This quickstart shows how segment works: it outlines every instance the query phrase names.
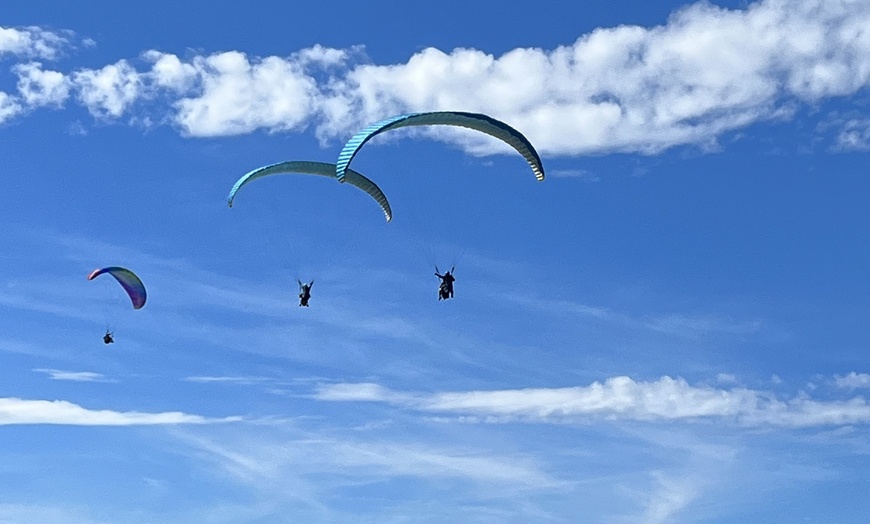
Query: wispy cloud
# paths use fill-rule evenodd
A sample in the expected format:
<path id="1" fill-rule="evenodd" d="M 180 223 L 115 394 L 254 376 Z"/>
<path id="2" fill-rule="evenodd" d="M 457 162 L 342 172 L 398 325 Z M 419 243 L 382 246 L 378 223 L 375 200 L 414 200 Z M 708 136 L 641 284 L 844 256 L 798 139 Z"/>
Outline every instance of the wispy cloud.
<path id="1" fill-rule="evenodd" d="M 547 300 L 528 293 L 499 293 L 494 295 L 497 299 L 524 305 L 545 312 L 550 312 L 561 316 L 570 315 L 618 324 L 631 328 L 649 330 L 694 339 L 714 334 L 748 335 L 760 331 L 765 325 L 760 319 L 737 319 L 711 314 L 673 313 L 650 313 L 642 315 L 633 315 L 608 307 L 563 300 Z"/>
<path id="2" fill-rule="evenodd" d="M 870 403 L 861 396 L 840 400 L 816 400 L 803 393 L 782 400 L 770 392 L 739 387 L 723 388 L 706 385 L 692 386 L 685 379 L 666 377 L 651 382 L 637 381 L 625 376 L 617 376 L 586 386 L 483 391 L 468 391 L 433 393 L 397 392 L 373 383 L 323 385 L 316 390 L 314 398 L 325 401 L 383 402 L 423 412 L 454 414 L 467 421 L 520 421 L 557 423 L 574 420 L 692 421 L 716 419 L 742 426 L 802 427 L 870 423 Z"/>
<path id="3" fill-rule="evenodd" d="M 236 443 L 231 446 L 209 439 L 187 435 L 183 437 L 189 444 L 211 454 L 213 458 L 241 481 L 258 485 L 287 477 L 292 470 L 294 475 L 316 475 L 328 473 L 361 479 L 404 477 L 435 478 L 455 478 L 485 483 L 495 482 L 505 486 L 511 485 L 522 488 L 551 489 L 560 483 L 529 460 L 517 457 L 495 456 L 476 450 L 430 446 L 423 443 L 383 442 L 343 439 L 314 435 L 294 439 Z"/>
<path id="4" fill-rule="evenodd" d="M 400 402 L 413 401 L 414 395 L 405 396 L 374 383 L 338 383 L 319 387 L 316 394 L 317 400 L 334 401 L 364 401 L 386 402 L 395 403 Z"/>
<path id="5" fill-rule="evenodd" d="M 40 62 L 31 62 L 24 64 L 18 64 L 12 69 L 19 77 L 17 87 L 18 91 L 25 104 L 32 108 L 52 105 L 58 107 L 62 106 L 70 96 L 71 80 L 58 71 L 44 70 Z"/>
<path id="6" fill-rule="evenodd" d="M 672 476 L 659 472 L 654 472 L 652 476 L 654 480 L 654 489 L 648 496 L 643 514 L 639 520 L 651 524 L 656 524 L 669 521 L 699 495 L 703 488 L 703 484 L 707 479 L 706 475 L 698 474 L 693 476 L 689 475 Z"/>
<path id="7" fill-rule="evenodd" d="M 74 507 L 66 507 L 46 505 L 6 503 L 0 503 L 0 522 L 9 523 L 32 523 L 75 522 L 81 524 L 108 524 L 109 521 L 102 520 L 93 516 L 86 509 Z"/>
<path id="8" fill-rule="evenodd" d="M 253 376 L 190 376 L 183 379 L 188 382 L 201 383 L 214 383 L 225 384 L 248 385 L 257 385 L 274 383 L 275 379 L 269 377 Z"/>
<path id="9" fill-rule="evenodd" d="M 72 371 L 66 371 L 54 369 L 37 368 L 32 371 L 48 374 L 47 375 L 53 380 L 83 382 L 105 382 L 110 383 L 117 382 L 117 379 L 109 378 L 100 373 L 85 371 L 80 371 L 76 372 Z"/>
<path id="10" fill-rule="evenodd" d="M 34 356 L 41 357 L 47 357 L 56 358 L 63 355 L 62 351 L 48 346 L 38 345 L 28 341 L 13 339 L 0 339 L 0 351 L 8 353 Z"/>
<path id="11" fill-rule="evenodd" d="M 742 446 L 728 440 L 714 437 L 700 437 L 691 431 L 655 430 L 647 427 L 636 435 L 656 453 L 669 457 L 665 462 L 656 464 L 630 482 L 621 485 L 628 498 L 636 502 L 636 509 L 614 520 L 618 522 L 654 524 L 679 521 L 684 515 L 688 521 L 702 521 L 714 515 L 722 516 L 720 507 L 705 515 L 703 504 L 697 504 L 698 500 L 716 495 L 736 484 L 748 490 L 753 489 L 734 480 L 743 466 L 741 458 Z M 756 478 L 756 482 L 770 482 L 768 478 Z M 691 510 L 696 513 L 687 515 Z"/>
<path id="12" fill-rule="evenodd" d="M 40 58 L 51 59 L 56 58 L 61 50 L 70 43 L 72 33 L 68 31 L 53 31 L 35 26 L 14 28 L 0 26 L 0 59 L 7 55 L 29 58 Z"/>
<path id="13" fill-rule="evenodd" d="M 22 110 L 22 106 L 15 98 L 4 92 L 0 91 L 0 124 L 16 115 Z"/>
<path id="14" fill-rule="evenodd" d="M 704 316 L 680 314 L 669 314 L 647 317 L 638 322 L 650 329 L 667 333 L 688 336 L 694 338 L 713 333 L 748 334 L 758 332 L 762 326 L 762 322 L 757 320 L 747 320 L 741 321 L 709 315 Z"/>
<path id="15" fill-rule="evenodd" d="M 40 424 L 90 426 L 127 426 L 152 425 L 202 424 L 240 421 L 241 417 L 228 417 L 215 419 L 179 412 L 146 413 L 131 411 L 123 412 L 109 410 L 92 410 L 67 401 L 30 400 L 18 398 L 0 398 L 0 425 L 29 425 Z"/>
<path id="16" fill-rule="evenodd" d="M 856 373 L 854 371 L 842 376 L 835 376 L 834 381 L 837 387 L 845 389 L 870 388 L 870 374 L 862 373 Z"/>
<path id="17" fill-rule="evenodd" d="M 591 183 L 600 181 L 600 177 L 587 170 L 581 169 L 562 169 L 560 170 L 554 170 L 548 173 L 552 176 L 558 178 L 569 178 L 580 179 L 584 182 Z"/>
<path id="18" fill-rule="evenodd" d="M 870 119 L 851 119 L 844 123 L 837 137 L 836 145 L 840 150 L 849 151 L 866 151 L 870 150 Z"/>
<path id="19" fill-rule="evenodd" d="M 551 475 L 532 455 L 516 452 L 502 452 L 491 445 L 475 446 L 465 442 L 431 442 L 417 437 L 408 442 L 406 437 L 387 428 L 382 432 L 335 435 L 331 429 L 301 429 L 295 423 L 291 426 L 265 428 L 255 434 L 248 434 L 249 427 L 237 427 L 203 436 L 201 431 L 177 430 L 171 432 L 189 447 L 191 456 L 210 464 L 212 478 L 224 478 L 268 507 L 265 515 L 275 515 L 279 508 L 293 508 L 294 514 L 312 514 L 305 520 L 315 522 L 357 521 L 371 517 L 379 522 L 405 522 L 413 515 L 416 522 L 441 522 L 446 514 L 477 512 L 469 509 L 455 509 L 470 503 L 482 511 L 492 507 L 510 508 L 514 513 L 532 494 L 549 493 L 560 490 L 565 484 Z M 371 495 L 371 486 L 377 487 L 378 509 L 371 511 L 354 508 L 350 515 L 339 501 L 348 497 L 368 499 Z M 437 502 L 421 507 L 412 501 L 429 499 L 434 488 L 439 493 Z M 389 486 L 400 486 L 398 497 Z M 409 486 L 412 490 L 410 497 L 402 494 Z"/>
<path id="20" fill-rule="evenodd" d="M 555 49 L 515 48 L 498 57 L 478 49 L 460 48 L 447 52 L 432 48 L 421 50 L 404 63 L 380 65 L 367 62 L 360 48 L 333 49 L 316 46 L 285 56 L 252 57 L 238 50 L 184 57 L 151 49 L 135 59 L 124 58 L 100 68 L 76 70 L 65 75 L 66 80 L 41 75 L 56 88 L 33 91 L 33 84 L 23 83 L 19 95 L 0 100 L 0 113 L 11 119 L 25 99 L 38 104 L 63 99 L 67 83 L 78 101 L 99 119 L 116 119 L 126 115 L 134 104 L 142 104 L 150 122 L 170 122 L 188 136 L 237 135 L 263 129 L 272 132 L 302 131 L 311 127 L 322 140 L 343 138 L 365 124 L 403 111 L 448 110 L 484 111 L 521 129 L 544 154 L 576 155 L 617 151 L 655 153 L 683 143 L 709 147 L 721 134 L 761 121 L 789 117 L 796 105 L 851 95 L 870 85 L 870 43 L 864 30 L 870 23 L 870 5 L 846 0 L 761 0 L 742 9 L 728 9 L 701 2 L 680 9 L 663 25 L 654 27 L 624 26 L 597 29 Z M 64 38 L 55 33 L 32 28 L 11 31 L 0 48 L 19 55 L 50 56 Z M 467 133 L 446 133 L 441 130 L 432 136 L 457 143 L 478 155 L 504 151 L 495 142 Z M 864 148 L 866 125 L 858 121 L 838 139 L 842 148 Z"/>

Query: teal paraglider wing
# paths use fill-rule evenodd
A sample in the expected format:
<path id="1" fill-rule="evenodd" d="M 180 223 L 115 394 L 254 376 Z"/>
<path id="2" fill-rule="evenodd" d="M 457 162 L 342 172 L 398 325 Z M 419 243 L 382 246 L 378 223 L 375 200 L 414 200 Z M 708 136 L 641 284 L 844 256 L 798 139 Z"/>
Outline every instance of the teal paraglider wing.
<path id="1" fill-rule="evenodd" d="M 244 185 L 259 178 L 275 174 L 289 174 L 294 173 L 309 174 L 334 177 L 336 168 L 334 164 L 318 162 L 302 161 L 287 161 L 265 166 L 251 171 L 240 178 L 231 189 L 227 198 L 228 207 L 232 207 L 235 195 Z M 356 171 L 347 170 L 346 181 L 371 196 L 380 206 L 388 222 L 392 219 L 391 207 L 385 195 L 375 183 Z"/>
<path id="2" fill-rule="evenodd" d="M 137 275 L 128 269 L 121 267 L 113 266 L 95 270 L 87 276 L 88 280 L 92 280 L 101 275 L 107 273 L 114 277 L 124 289 L 130 298 L 134 309 L 139 309 L 144 306 L 147 298 L 146 291 L 143 283 Z"/>
<path id="3" fill-rule="evenodd" d="M 335 175 L 341 182 L 350 181 L 347 177 L 350 172 L 348 167 L 353 158 L 366 142 L 375 136 L 386 131 L 403 127 L 414 126 L 445 125 L 463 127 L 482 132 L 501 140 L 511 146 L 523 156 L 531 168 L 538 181 L 542 181 L 545 175 L 540 156 L 527 138 L 514 128 L 505 123 L 483 114 L 448 111 L 415 113 L 396 116 L 373 124 L 360 131 L 347 142 L 339 155 L 336 165 Z"/>

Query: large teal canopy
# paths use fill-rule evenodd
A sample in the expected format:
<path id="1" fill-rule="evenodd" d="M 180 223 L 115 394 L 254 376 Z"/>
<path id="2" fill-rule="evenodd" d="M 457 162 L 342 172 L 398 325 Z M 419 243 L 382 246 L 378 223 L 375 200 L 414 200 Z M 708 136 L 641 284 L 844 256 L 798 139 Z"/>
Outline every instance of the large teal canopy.
<path id="1" fill-rule="evenodd" d="M 339 155 L 335 171 L 336 178 L 343 182 L 352 182 L 348 177 L 351 172 L 348 167 L 353 158 L 364 144 L 373 137 L 388 130 L 411 126 L 446 125 L 464 127 L 488 134 L 505 142 L 519 152 L 527 161 L 538 181 L 544 180 L 544 171 L 540 157 L 528 139 L 518 131 L 505 123 L 483 114 L 449 111 L 431 112 L 406 114 L 386 119 L 371 125 L 360 131 L 347 142 Z"/>
<path id="2" fill-rule="evenodd" d="M 318 162 L 302 161 L 287 161 L 266 166 L 256 169 L 242 176 L 231 189 L 227 198 L 228 207 L 232 207 L 235 195 L 244 185 L 259 178 L 275 174 L 288 174 L 293 173 L 310 174 L 331 177 L 335 176 L 336 168 L 334 164 Z M 346 181 L 370 195 L 380 206 L 387 220 L 390 221 L 392 217 L 391 207 L 384 194 L 376 184 L 356 171 L 347 170 Z"/>

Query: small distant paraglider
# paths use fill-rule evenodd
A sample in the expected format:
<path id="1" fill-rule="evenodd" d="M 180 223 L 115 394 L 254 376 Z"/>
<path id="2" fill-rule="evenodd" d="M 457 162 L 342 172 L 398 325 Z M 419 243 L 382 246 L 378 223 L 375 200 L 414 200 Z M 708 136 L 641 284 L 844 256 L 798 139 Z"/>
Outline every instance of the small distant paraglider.
<path id="1" fill-rule="evenodd" d="M 144 285 L 140 278 L 134 273 L 128 269 L 116 266 L 111 266 L 95 270 L 88 275 L 88 280 L 93 280 L 103 274 L 110 274 L 123 287 L 130 299 L 134 309 L 140 309 L 145 305 L 147 296 L 146 290 Z M 108 328 L 103 337 L 104 344 L 109 344 L 114 343 L 113 334 Z"/>

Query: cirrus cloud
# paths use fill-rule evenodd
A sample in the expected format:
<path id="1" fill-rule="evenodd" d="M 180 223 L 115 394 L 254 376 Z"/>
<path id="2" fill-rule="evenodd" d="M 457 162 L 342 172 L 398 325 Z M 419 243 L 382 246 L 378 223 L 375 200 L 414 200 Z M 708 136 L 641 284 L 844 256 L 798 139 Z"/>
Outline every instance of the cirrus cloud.
<path id="1" fill-rule="evenodd" d="M 17 398 L 0 398 L 0 425 L 29 425 L 40 424 L 90 426 L 126 426 L 192 424 L 202 424 L 218 422 L 229 422 L 242 420 L 238 417 L 229 417 L 218 419 L 212 419 L 201 416 L 177 412 L 146 413 L 132 411 L 92 410 L 67 401 L 59 400 L 32 400 Z"/>
<path id="2" fill-rule="evenodd" d="M 499 421 L 514 420 L 557 423 L 566 421 L 595 419 L 649 421 L 653 422 L 680 421 L 689 422 L 716 419 L 744 426 L 805 427 L 870 423 L 870 403 L 862 397 L 834 400 L 818 400 L 800 392 L 791 398 L 782 399 L 770 392 L 740 387 L 725 388 L 706 385 L 691 386 L 685 379 L 666 376 L 654 381 L 638 381 L 626 376 L 615 376 L 585 386 L 429 393 L 399 392 L 371 383 L 323 385 L 315 392 L 314 398 L 324 401 L 383 402 L 422 412 L 454 415 L 468 421 Z"/>

